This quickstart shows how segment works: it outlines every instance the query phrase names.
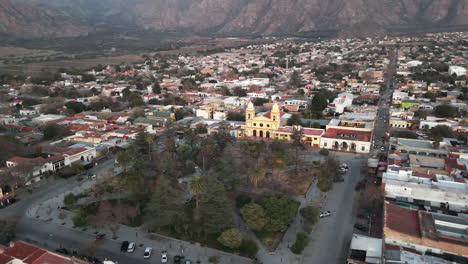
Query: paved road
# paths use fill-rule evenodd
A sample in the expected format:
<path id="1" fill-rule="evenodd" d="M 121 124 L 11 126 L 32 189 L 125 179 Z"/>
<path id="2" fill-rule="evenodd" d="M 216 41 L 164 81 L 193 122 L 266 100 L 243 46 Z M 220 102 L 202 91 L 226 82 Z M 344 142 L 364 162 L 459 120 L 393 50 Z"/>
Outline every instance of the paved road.
<path id="1" fill-rule="evenodd" d="M 328 210 L 332 212 L 331 217 L 321 218 L 319 222 L 315 227 L 314 231 L 310 235 L 311 241 L 308 246 L 304 251 L 302 259 L 298 263 L 345 263 L 348 252 L 349 244 L 352 236 L 354 219 L 353 209 L 355 194 L 354 186 L 362 177 L 360 171 L 363 165 L 366 161 L 366 157 L 354 155 L 338 154 L 339 160 L 348 164 L 349 168 L 349 172 L 345 177 L 345 181 L 340 183 L 335 183 L 332 191 L 327 194 L 328 198 L 322 208 L 322 210 Z"/>

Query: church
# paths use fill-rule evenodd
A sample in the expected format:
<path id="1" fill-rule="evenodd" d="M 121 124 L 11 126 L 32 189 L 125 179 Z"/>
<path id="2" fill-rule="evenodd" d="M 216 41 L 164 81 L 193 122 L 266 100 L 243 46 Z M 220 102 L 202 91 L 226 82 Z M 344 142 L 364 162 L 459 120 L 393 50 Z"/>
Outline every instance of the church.
<path id="1" fill-rule="evenodd" d="M 273 138 L 273 132 L 278 129 L 281 125 L 281 117 L 287 113 L 282 112 L 277 104 L 274 104 L 271 111 L 263 115 L 257 116 L 256 115 L 254 106 L 252 102 L 249 102 L 246 111 L 246 124 L 242 128 L 245 137 Z"/>

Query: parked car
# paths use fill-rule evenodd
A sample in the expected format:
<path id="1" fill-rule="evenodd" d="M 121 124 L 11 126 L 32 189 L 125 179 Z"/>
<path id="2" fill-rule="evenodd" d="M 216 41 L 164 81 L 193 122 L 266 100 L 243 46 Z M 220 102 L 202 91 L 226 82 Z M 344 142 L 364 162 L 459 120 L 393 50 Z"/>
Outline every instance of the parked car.
<path id="1" fill-rule="evenodd" d="M 136 245 L 136 243 L 134 242 L 130 242 L 128 246 L 127 252 L 130 253 L 134 252 Z"/>
<path id="2" fill-rule="evenodd" d="M 88 176 L 88 179 L 92 179 L 96 178 L 96 174 L 88 174 L 87 178 Z"/>
<path id="3" fill-rule="evenodd" d="M 366 226 L 359 223 L 357 223 L 354 225 L 354 229 L 355 228 L 361 231 L 366 232 L 367 232 L 367 228 Z"/>
<path id="4" fill-rule="evenodd" d="M 193 263 L 189 260 L 186 260 L 185 263 L 186 264 L 190 264 Z"/>
<path id="5" fill-rule="evenodd" d="M 342 163 L 340 166 L 340 168 L 343 168 L 347 170 L 349 169 L 348 165 L 346 163 Z"/>
<path id="6" fill-rule="evenodd" d="M 168 262 L 167 253 L 168 252 L 164 251 L 161 253 L 161 263 L 166 263 Z"/>
<path id="7" fill-rule="evenodd" d="M 151 255 L 153 249 L 150 247 L 146 247 L 144 251 L 144 256 L 142 256 L 146 259 L 148 259 L 152 256 Z"/>
<path id="8" fill-rule="evenodd" d="M 100 240 L 104 238 L 106 234 L 100 233 L 101 234 L 97 234 L 95 237 L 95 240 Z"/>
<path id="9" fill-rule="evenodd" d="M 334 177 L 333 182 L 343 182 L 344 181 L 344 177 L 340 176 L 336 176 L 338 177 Z"/>
<path id="10" fill-rule="evenodd" d="M 320 214 L 320 218 L 331 216 L 331 212 L 329 211 L 324 211 L 326 212 L 321 212 Z"/>
<path id="11" fill-rule="evenodd" d="M 181 264 L 181 257 L 177 255 L 175 256 L 174 257 L 174 264 Z"/>
<path id="12" fill-rule="evenodd" d="M 126 252 L 127 251 L 129 246 L 129 242 L 127 241 L 123 241 L 121 245 L 121 250 L 122 252 Z"/>

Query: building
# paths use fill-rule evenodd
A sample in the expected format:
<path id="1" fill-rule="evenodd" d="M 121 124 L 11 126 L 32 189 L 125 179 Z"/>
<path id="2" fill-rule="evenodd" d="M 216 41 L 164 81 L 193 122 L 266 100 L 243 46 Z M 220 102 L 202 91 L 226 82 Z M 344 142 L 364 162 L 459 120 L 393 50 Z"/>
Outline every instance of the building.
<path id="1" fill-rule="evenodd" d="M 24 242 L 19 241 L 17 242 L 10 242 L 9 247 L 4 248 L 0 248 L 0 264 L 89 264 L 88 262 L 78 259 L 74 257 L 67 257 L 48 251 Z"/>
<path id="2" fill-rule="evenodd" d="M 412 139 L 391 137 L 389 141 L 391 150 L 397 150 L 404 154 L 408 153 L 409 154 L 417 154 L 423 156 L 447 157 L 449 153 L 447 149 L 442 142 L 438 148 L 434 148 L 434 141 L 424 140 Z"/>
<path id="3" fill-rule="evenodd" d="M 365 236 L 357 234 L 353 234 L 349 251 L 349 256 L 347 260 L 347 264 L 364 264 L 362 263 L 378 264 L 382 263 L 383 251 L 383 243 L 382 239 Z"/>
<path id="4" fill-rule="evenodd" d="M 458 66 L 449 66 L 448 74 L 449 73 L 451 75 L 455 74 L 457 77 L 466 75 L 467 73 L 466 69 L 464 67 Z"/>
<path id="5" fill-rule="evenodd" d="M 246 124 L 242 128 L 244 136 L 249 137 L 272 138 L 274 131 L 281 127 L 281 118 L 286 114 L 283 112 L 281 112 L 278 105 L 274 104 L 271 111 L 262 115 L 256 116 L 255 109 L 253 103 L 249 101 L 246 111 Z"/>
<path id="6" fill-rule="evenodd" d="M 326 111 L 330 112 L 343 113 L 346 107 L 350 107 L 352 104 L 354 97 L 351 93 L 342 93 L 337 95 L 337 96 L 333 101 L 333 102 L 329 104 L 326 110 Z"/>
<path id="7" fill-rule="evenodd" d="M 279 128 L 273 132 L 273 138 L 278 139 L 287 140 L 291 140 L 294 133 L 296 130 L 302 134 L 302 139 L 303 143 L 307 146 L 318 148 L 320 147 L 321 136 L 325 133 L 325 129 L 306 128 L 299 126 L 287 126 Z"/>
<path id="8" fill-rule="evenodd" d="M 247 92 L 247 96 L 250 98 L 268 98 L 266 93 L 263 91 L 253 91 L 251 92 Z"/>
<path id="9" fill-rule="evenodd" d="M 373 136 L 373 122 L 356 120 L 347 120 L 333 119 L 326 127 L 326 131 L 321 138 L 320 147 L 325 149 L 341 151 L 346 151 L 360 153 L 368 153 L 371 151 L 371 147 Z"/>
<path id="10" fill-rule="evenodd" d="M 383 230 L 384 234 L 385 244 L 412 249 L 423 254 L 429 253 L 442 256 L 447 255 L 457 256 L 468 262 L 468 236 L 465 231 L 468 230 L 468 219 L 457 217 L 433 213 L 402 207 L 389 202 L 385 202 L 384 207 L 384 226 Z"/>

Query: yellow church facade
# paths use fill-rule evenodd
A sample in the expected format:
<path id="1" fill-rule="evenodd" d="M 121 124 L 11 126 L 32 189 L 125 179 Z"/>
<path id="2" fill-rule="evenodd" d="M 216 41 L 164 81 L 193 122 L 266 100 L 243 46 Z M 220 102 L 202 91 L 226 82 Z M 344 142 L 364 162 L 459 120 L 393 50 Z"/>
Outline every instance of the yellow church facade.
<path id="1" fill-rule="evenodd" d="M 246 110 L 246 124 L 242 126 L 243 136 L 248 137 L 273 138 L 274 131 L 278 129 L 280 125 L 281 112 L 278 105 L 274 104 L 271 111 L 261 116 L 255 116 L 255 110 L 254 106 L 250 101 Z"/>

